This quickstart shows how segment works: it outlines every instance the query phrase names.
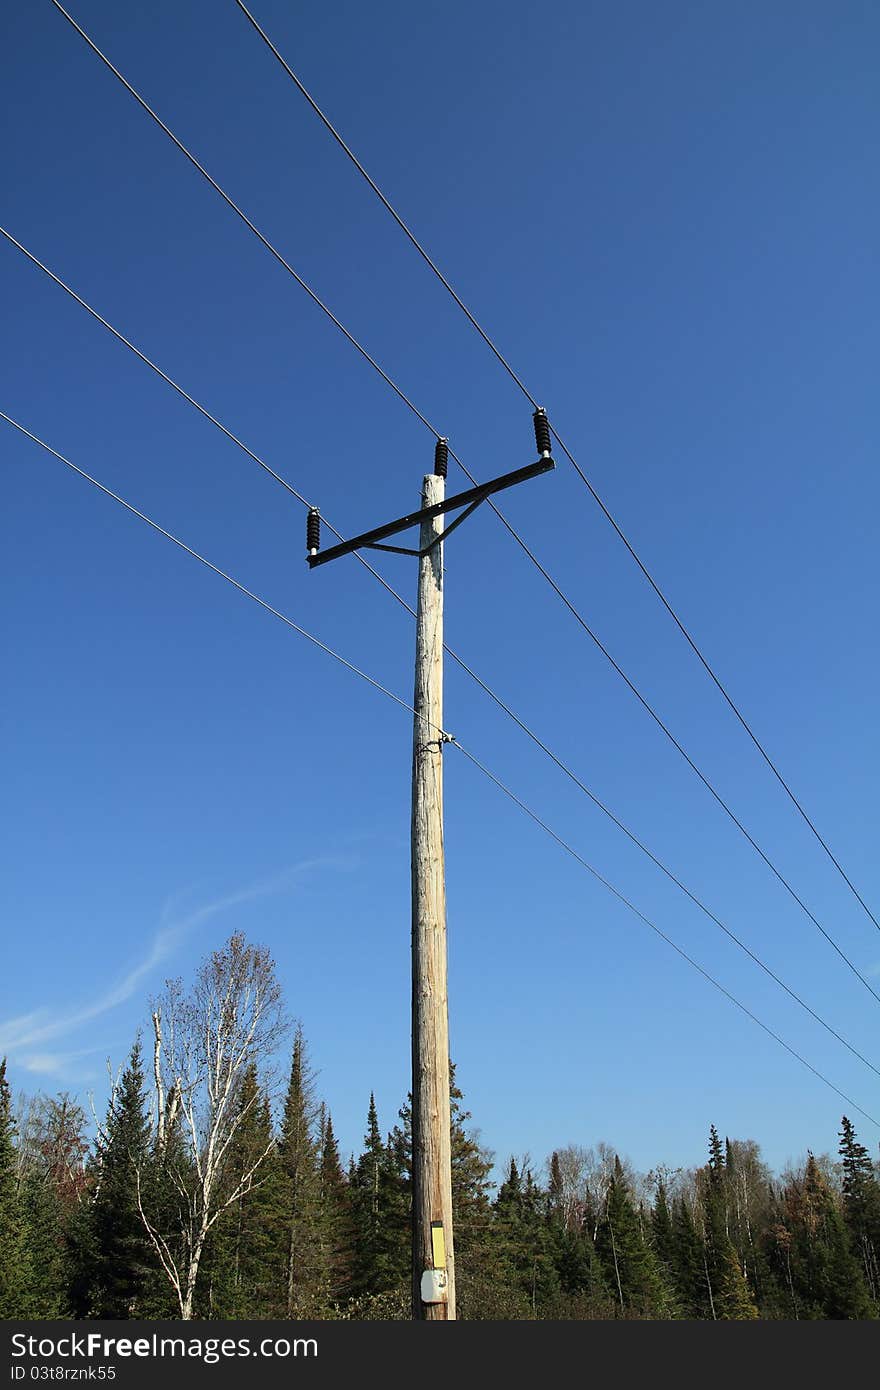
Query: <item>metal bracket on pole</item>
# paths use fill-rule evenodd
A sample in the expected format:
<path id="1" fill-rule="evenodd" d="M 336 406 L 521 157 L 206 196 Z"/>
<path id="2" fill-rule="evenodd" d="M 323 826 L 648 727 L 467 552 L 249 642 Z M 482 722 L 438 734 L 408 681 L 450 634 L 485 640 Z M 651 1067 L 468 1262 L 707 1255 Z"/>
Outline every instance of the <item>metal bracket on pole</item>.
<path id="1" fill-rule="evenodd" d="M 441 543 L 489 496 L 554 469 L 555 461 L 546 454 L 535 463 L 501 476 L 363 534 L 322 551 L 311 550 L 306 558 L 311 569 L 363 548 L 382 550 L 421 557 Z M 385 538 L 419 525 L 424 521 L 458 509 L 466 509 L 425 550 L 413 549 L 383 544 Z"/>

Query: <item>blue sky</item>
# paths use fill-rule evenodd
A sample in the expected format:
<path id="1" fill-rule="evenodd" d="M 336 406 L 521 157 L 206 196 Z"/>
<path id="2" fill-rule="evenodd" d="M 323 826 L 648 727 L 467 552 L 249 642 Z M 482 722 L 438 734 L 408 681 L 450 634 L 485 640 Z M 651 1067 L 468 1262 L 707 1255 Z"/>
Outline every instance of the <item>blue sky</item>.
<path id="1" fill-rule="evenodd" d="M 878 13 L 870 3 L 621 4 L 337 5 L 260 0 L 257 16 L 541 401 L 875 911 L 878 907 L 876 470 Z M 409 724 L 408 717 L 3 424 L 4 871 L 0 1038 L 16 1088 L 103 1092 L 104 1057 L 121 1060 L 167 974 L 186 974 L 234 928 L 272 946 L 291 1013 L 301 1019 L 344 1151 L 359 1146 L 371 1088 L 387 1129 L 409 1085 Z M 1 86 L 7 130 L 2 223 L 350 535 L 414 507 L 434 442 L 103 68 L 48 0 L 6 14 Z M 473 1118 L 499 1157 L 606 1139 L 642 1166 L 699 1162 L 710 1122 L 731 1136 L 757 1138 L 774 1167 L 806 1149 L 833 1149 L 843 1103 L 719 995 L 450 749 L 445 772 L 452 1052 Z M 331 141 L 232 3 L 76 1 L 75 17 L 482 478 L 533 459 L 530 408 Z M 412 684 L 412 622 L 353 559 L 307 573 L 302 508 L 6 243 L 0 244 L 3 409 L 407 700 Z M 446 639 L 718 915 L 876 1065 L 877 1005 L 781 889 L 486 509 L 449 541 Z M 505 512 L 857 967 L 880 986 L 880 939 L 767 771 L 567 463 L 505 497 Z M 877 1077 L 799 1010 L 668 883 L 455 667 L 447 667 L 447 727 L 710 972 L 868 1112 L 880 1117 Z M 384 555 L 376 566 L 412 601 L 412 562 Z M 854 1114 L 866 1143 L 879 1132 Z"/>

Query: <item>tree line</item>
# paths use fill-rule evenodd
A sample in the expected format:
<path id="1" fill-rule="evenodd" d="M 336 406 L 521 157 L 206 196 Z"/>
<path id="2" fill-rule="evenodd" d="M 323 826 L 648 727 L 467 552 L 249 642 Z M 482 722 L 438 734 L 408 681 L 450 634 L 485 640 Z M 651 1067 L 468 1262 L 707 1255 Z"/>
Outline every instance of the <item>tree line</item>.
<path id="1" fill-rule="evenodd" d="M 411 1108 L 407 1098 L 390 1133 L 383 1136 L 371 1095 L 361 1152 L 343 1163 L 327 1104 L 319 1097 L 302 1029 L 296 1028 L 278 1115 L 268 1072 L 286 1031 L 281 994 L 269 952 L 236 934 L 204 962 L 189 992 L 173 981 L 152 1007 L 149 1047 L 139 1037 L 111 1086 L 105 1116 L 92 1118 L 67 1094 L 12 1100 L 5 1062 L 0 1063 L 0 1318 L 407 1319 L 410 1315 Z M 659 1168 L 640 1176 L 609 1145 L 558 1148 L 540 1171 L 528 1157 L 511 1158 L 497 1187 L 491 1180 L 493 1157 L 471 1127 L 453 1072 L 452 1133 L 453 1199 L 459 1317 L 470 1319 L 871 1319 L 880 1315 L 880 1172 L 846 1116 L 841 1119 L 838 1160 L 813 1155 L 778 1179 L 769 1172 L 754 1140 L 723 1139 L 710 1126 L 706 1162 L 690 1170 Z"/>

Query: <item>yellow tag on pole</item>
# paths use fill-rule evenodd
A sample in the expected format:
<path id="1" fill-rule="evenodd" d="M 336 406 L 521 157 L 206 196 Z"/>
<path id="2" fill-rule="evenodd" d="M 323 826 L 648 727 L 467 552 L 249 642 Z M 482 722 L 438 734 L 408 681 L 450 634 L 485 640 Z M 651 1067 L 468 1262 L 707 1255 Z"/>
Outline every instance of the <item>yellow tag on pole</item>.
<path id="1" fill-rule="evenodd" d="M 442 1221 L 432 1221 L 431 1230 L 433 1261 L 434 1269 L 446 1269 L 446 1255 L 444 1230 Z"/>

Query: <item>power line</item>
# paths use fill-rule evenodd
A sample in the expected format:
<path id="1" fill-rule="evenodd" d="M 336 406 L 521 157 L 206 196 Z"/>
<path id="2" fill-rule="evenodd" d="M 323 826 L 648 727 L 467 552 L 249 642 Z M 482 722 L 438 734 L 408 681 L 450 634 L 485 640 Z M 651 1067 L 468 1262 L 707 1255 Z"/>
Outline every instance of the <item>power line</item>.
<path id="1" fill-rule="evenodd" d="M 814 914 L 787 879 L 757 842 L 727 802 L 693 760 L 655 709 L 627 675 L 565 593 L 491 500 L 487 498 L 487 503 L 498 516 L 583 629 L 641 705 L 749 844 L 796 903 L 854 975 L 880 1004 L 880 995 Z M 473 476 L 465 469 L 467 477 Z M 450 455 L 456 457 L 450 448 Z"/>
<path id="2" fill-rule="evenodd" d="M 680 617 L 555 427 L 553 432 L 560 447 L 667 612 L 756 749 L 858 902 L 879 931 L 880 923 L 823 837 Z M 234 0 L 238 6 L 329 132 L 482 339 L 533 408 L 538 408 L 535 398 L 396 209 L 382 191 L 242 0 Z"/>
<path id="3" fill-rule="evenodd" d="M 880 1004 L 880 996 L 806 905 L 786 879 L 762 850 L 711 783 L 697 767 L 650 704 L 629 679 L 576 608 L 493 501 L 487 498 L 490 506 L 528 557 L 662 731 L 711 793 L 716 801 L 768 866 L 778 880 L 860 982 Z M 440 434 L 396 383 L 324 303 L 315 292 L 163 121 L 58 1 L 51 1 L 104 64 L 260 241 L 381 377 L 433 435 L 439 438 Z M 451 447 L 449 452 L 469 479 L 476 484 L 476 480 Z"/>
<path id="4" fill-rule="evenodd" d="M 239 7 L 335 140 L 360 173 L 433 273 L 437 277 L 520 390 L 526 397 L 534 409 L 538 408 L 538 404 L 514 370 L 459 296 L 437 265 L 403 219 L 378 186 L 355 154 L 303 84 L 251 12 L 240 0 L 235 0 Z"/>
<path id="5" fill-rule="evenodd" d="M 799 995 L 793 990 L 684 883 L 577 775 L 456 652 L 444 643 L 444 650 L 480 688 L 620 831 L 713 923 L 828 1032 L 877 1075 L 880 1071 L 841 1034 L 828 1023 Z M 303 505 L 309 505 L 303 495 L 123 334 L 1 225 L 0 233 L 116 338 L 209 421 Z M 411 606 L 357 550 L 357 558 L 369 572 L 412 617 L 416 615 Z M 342 541 L 342 536 L 324 517 L 325 525 Z"/>
<path id="6" fill-rule="evenodd" d="M 140 510 L 93 477 L 5 412 L 0 411 L 0 417 L 105 495 L 141 520 L 268 612 L 410 713 L 415 713 L 413 706 L 392 692 L 354 665 L 237 580 L 214 564 Z"/>
<path id="7" fill-rule="evenodd" d="M 30 261 L 85 310 L 113 336 L 153 371 L 168 385 L 265 471 L 298 501 L 306 507 L 311 506 L 306 498 L 208 410 L 195 399 L 176 381 L 113 325 L 5 228 L 0 224 L 0 233 Z"/>
<path id="8" fill-rule="evenodd" d="M 158 125 L 218 194 L 248 227 L 261 243 L 283 267 L 359 353 L 408 407 L 434 435 L 438 433 L 401 389 L 384 371 L 378 363 L 344 325 L 230 196 L 209 173 L 196 157 L 178 138 L 62 5 L 56 0 L 52 0 L 53 4 L 143 109 Z"/>
<path id="9" fill-rule="evenodd" d="M 473 764 L 546 833 L 623 904 L 674 950 L 770 1036 L 813 1073 L 832 1087 L 845 1101 L 849 1099 L 822 1075 L 807 1061 L 755 1015 L 648 918 L 624 895 L 564 840 L 524 802 L 453 738 L 453 743 Z M 869 1116 L 873 1123 L 879 1123 Z"/>
<path id="10" fill-rule="evenodd" d="M 409 713 L 416 714 L 414 707 L 330 647 L 143 512 L 74 463 L 7 413 L 0 411 L 0 418 L 66 466 L 81 478 L 222 579 L 306 640 Z M 826 1077 L 753 1013 L 648 918 L 618 889 L 575 850 L 457 739 L 438 728 L 438 732 L 546 833 L 614 896 L 740 1010 L 837 1095 L 878 1128 L 880 1123 Z"/>

